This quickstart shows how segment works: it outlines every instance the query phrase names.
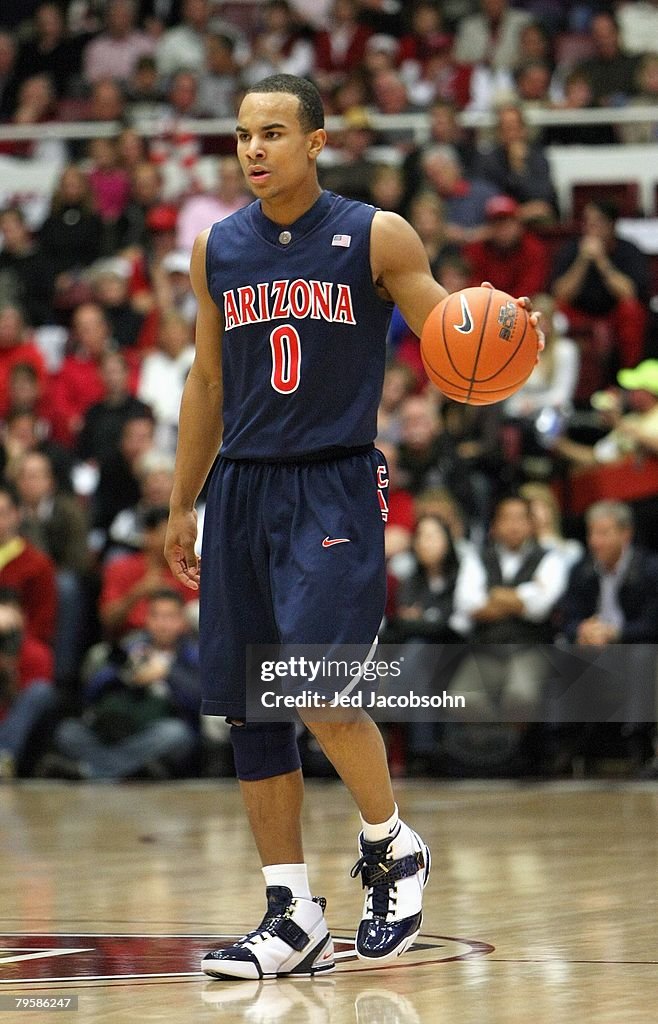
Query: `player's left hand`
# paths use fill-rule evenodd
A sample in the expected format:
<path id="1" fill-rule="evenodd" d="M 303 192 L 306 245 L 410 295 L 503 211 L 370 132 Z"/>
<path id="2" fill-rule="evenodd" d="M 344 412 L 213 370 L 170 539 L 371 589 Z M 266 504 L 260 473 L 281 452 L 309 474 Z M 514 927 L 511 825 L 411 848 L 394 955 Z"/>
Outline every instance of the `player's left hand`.
<path id="1" fill-rule="evenodd" d="M 531 299 L 527 296 L 523 296 L 516 299 L 519 305 L 523 307 L 529 314 L 530 321 L 534 327 L 538 338 L 538 354 L 537 361 L 539 361 L 539 354 L 545 349 L 545 336 L 539 324 L 540 316 L 539 312 L 532 312 L 532 304 Z M 487 288 L 493 289 L 494 285 L 490 282 L 484 281 L 481 286 Z"/>

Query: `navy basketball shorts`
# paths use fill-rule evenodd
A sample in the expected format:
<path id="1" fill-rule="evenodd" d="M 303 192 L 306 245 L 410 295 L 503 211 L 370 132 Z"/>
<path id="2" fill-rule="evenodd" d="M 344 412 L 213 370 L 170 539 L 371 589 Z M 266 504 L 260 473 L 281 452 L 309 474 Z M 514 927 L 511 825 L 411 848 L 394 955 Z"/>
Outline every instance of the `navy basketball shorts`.
<path id="1" fill-rule="evenodd" d="M 246 703 L 246 649 L 248 645 L 318 644 L 323 645 L 366 645 L 365 657 L 375 641 L 384 612 L 386 585 L 384 538 L 388 476 L 384 456 L 374 448 L 327 461 L 279 463 L 218 459 L 211 475 L 204 521 L 200 598 L 200 632 L 202 713 L 244 719 Z"/>

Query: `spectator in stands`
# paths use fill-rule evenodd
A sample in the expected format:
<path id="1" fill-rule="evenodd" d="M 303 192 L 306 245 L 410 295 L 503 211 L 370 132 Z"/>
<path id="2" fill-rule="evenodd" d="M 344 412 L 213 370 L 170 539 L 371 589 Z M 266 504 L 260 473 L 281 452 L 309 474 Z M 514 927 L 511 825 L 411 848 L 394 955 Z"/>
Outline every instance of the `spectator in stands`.
<path id="1" fill-rule="evenodd" d="M 618 673 L 623 683 L 625 704 L 623 722 L 636 723 L 646 720 L 640 708 L 653 703 L 656 664 L 654 650 L 658 635 L 658 558 L 635 544 L 633 513 L 628 505 L 618 501 L 600 501 L 590 506 L 586 513 L 587 554 L 572 570 L 561 606 L 561 630 L 566 639 L 585 648 L 578 653 L 580 661 L 588 657 L 588 650 L 606 648 L 616 644 L 629 645 L 609 655 L 605 665 L 608 670 L 614 669 L 617 652 L 619 659 Z M 570 756 L 585 739 L 581 727 L 568 743 L 562 738 Z M 624 727 L 626 737 L 631 741 L 646 732 L 643 726 L 630 724 Z M 657 759 L 647 767 L 647 776 L 657 778 Z M 617 702 L 614 708 L 615 720 L 621 710 Z"/>
<path id="2" fill-rule="evenodd" d="M 5 305 L 0 308 L 0 413 L 6 413 L 9 406 L 9 379 L 12 369 L 18 364 L 27 364 L 33 368 L 37 375 L 41 388 L 45 390 L 47 382 L 45 361 L 32 333 L 27 327 L 21 310 L 15 305 Z"/>
<path id="3" fill-rule="evenodd" d="M 16 66 L 17 53 L 15 40 L 10 32 L 0 31 L 0 122 L 9 120 L 14 110 L 19 81 Z"/>
<path id="4" fill-rule="evenodd" d="M 14 303 L 22 309 L 29 323 L 35 326 L 54 322 L 52 303 L 54 287 L 54 277 L 51 265 L 39 245 L 32 237 L 20 208 L 12 207 L 0 212 L 0 229 L 3 239 L 3 247 L 0 253 L 0 304 Z"/>
<path id="5" fill-rule="evenodd" d="M 549 251 L 546 241 L 525 229 L 518 202 L 509 196 L 499 195 L 487 200 L 485 207 L 485 213 L 488 232 L 486 237 L 465 246 L 463 254 L 470 265 L 472 273 L 470 284 L 478 287 L 483 280 L 490 280 L 499 289 L 513 295 L 531 295 L 544 291 L 548 282 L 550 267 Z"/>
<path id="6" fill-rule="evenodd" d="M 655 643 L 658 638 L 658 558 L 633 546 L 633 516 L 630 507 L 621 502 L 602 501 L 590 506 L 586 514 L 588 555 L 573 569 L 562 605 L 563 622 L 562 629 L 568 640 L 589 646 L 601 646 L 613 643 Z"/>
<path id="7" fill-rule="evenodd" d="M 559 124 L 546 126 L 543 130 L 541 138 L 544 145 L 604 145 L 615 144 L 617 140 L 613 126 L 609 124 L 586 124 L 576 122 L 569 124 Z M 588 110 L 594 106 L 593 96 L 589 76 L 581 69 L 574 69 L 567 75 L 564 85 L 564 100 L 556 104 L 556 109 L 568 111 Z"/>
<path id="8" fill-rule="evenodd" d="M 457 672 L 452 684 L 455 692 L 465 694 L 470 716 L 476 710 L 484 721 L 503 722 L 537 714 L 548 667 L 537 645 L 550 642 L 554 635 L 553 612 L 566 587 L 566 564 L 560 553 L 546 550 L 537 543 L 529 502 L 517 495 L 503 497 L 495 507 L 490 534 L 490 542 L 479 559 L 469 558 L 455 595 L 455 610 L 472 624 L 472 640 L 478 644 L 491 645 L 465 661 Z"/>
<path id="9" fill-rule="evenodd" d="M 74 779 L 120 779 L 137 775 L 153 779 L 168 779 L 185 765 L 198 744 L 199 723 L 198 708 L 200 696 L 198 646 L 190 634 L 182 598 L 175 591 L 159 588 L 150 596 L 143 630 L 126 638 L 91 677 L 86 687 L 86 706 L 81 719 L 65 719 L 57 728 L 53 739 L 59 753 L 45 756 L 35 770 L 36 775 Z"/>
<path id="10" fill-rule="evenodd" d="M 466 16 L 460 21 L 457 31 L 454 50 L 455 60 L 465 64 L 489 64 L 494 68 L 514 69 L 521 60 L 520 34 L 524 26 L 531 21 L 531 15 L 524 11 L 510 8 L 506 0 L 480 0 L 481 13 Z"/>
<path id="11" fill-rule="evenodd" d="M 432 103 L 428 111 L 429 121 L 429 138 L 427 142 L 413 148 L 404 161 L 403 168 L 406 185 L 405 204 L 409 201 L 412 195 L 420 189 L 423 183 L 422 156 L 425 151 L 435 146 L 450 146 L 457 152 L 465 177 L 469 175 L 476 155 L 476 151 L 471 136 L 457 120 L 455 104 L 439 99 Z"/>
<path id="12" fill-rule="evenodd" d="M 424 152 L 421 158 L 421 165 L 424 177 L 424 186 L 434 190 L 443 201 L 446 226 L 446 236 L 449 241 L 459 245 L 482 236 L 486 217 L 485 209 L 487 201 L 499 193 L 494 184 L 477 177 L 465 177 L 457 152 L 451 146 L 434 146 Z"/>
<path id="13" fill-rule="evenodd" d="M 124 90 L 118 81 L 111 77 L 105 77 L 93 83 L 90 98 L 88 120 L 100 122 L 124 122 L 126 110 L 126 98 Z"/>
<path id="14" fill-rule="evenodd" d="M 386 367 L 382 392 L 382 396 L 378 410 L 377 425 L 377 440 L 393 446 L 398 444 L 401 438 L 401 424 L 400 415 L 403 402 L 413 392 L 416 382 L 413 371 L 403 362 L 392 361 Z"/>
<path id="15" fill-rule="evenodd" d="M 473 496 L 470 482 L 457 455 L 453 440 L 443 429 L 441 420 L 433 404 L 427 397 L 411 396 L 405 400 L 401 410 L 401 441 L 398 449 L 399 453 L 400 484 L 414 494 L 431 487 L 446 486 L 465 507 L 472 508 Z"/>
<path id="16" fill-rule="evenodd" d="M 615 403 L 607 414 L 608 421 L 613 428 L 593 445 L 581 444 L 565 436 L 557 438 L 553 449 L 577 467 L 588 467 L 616 462 L 632 454 L 650 453 L 658 456 L 658 360 L 644 360 L 636 368 L 619 370 L 617 379 L 621 387 L 630 391 L 629 399 L 631 411 L 622 414 L 620 404 Z M 614 394 L 609 398 L 614 402 Z"/>
<path id="17" fill-rule="evenodd" d="M 29 749 L 30 738 L 39 724 L 56 706 L 56 694 L 53 685 L 53 657 L 49 646 L 25 632 L 25 619 L 17 594 L 4 586 L 0 591 L 0 781 L 9 781 L 18 773 Z"/>
<path id="18" fill-rule="evenodd" d="M 3 482 L 0 486 L 0 586 L 13 589 L 19 598 L 25 619 L 26 632 L 43 643 L 51 645 L 55 637 L 57 610 L 57 599 L 54 563 L 49 557 L 29 542 L 20 536 L 20 513 L 18 497 L 13 487 Z"/>
<path id="19" fill-rule="evenodd" d="M 321 90 L 327 90 L 346 78 L 348 74 L 360 66 L 364 58 L 366 43 L 371 33 L 370 29 L 358 22 L 359 6 L 356 0 L 334 0 L 331 6 L 326 28 L 315 34 L 314 43 L 315 58 L 314 79 Z"/>
<path id="20" fill-rule="evenodd" d="M 199 79 L 198 106 L 200 111 L 204 116 L 215 117 L 232 117 L 236 114 L 241 85 L 241 71 L 234 56 L 235 40 L 229 36 L 211 31 L 206 34 L 205 47 L 206 54 L 204 68 Z"/>
<path id="21" fill-rule="evenodd" d="M 373 78 L 371 85 L 374 103 L 378 111 L 385 115 L 399 115 L 408 113 L 421 112 L 411 103 L 405 82 L 397 70 L 385 70 L 377 73 Z M 414 145 L 414 134 L 412 129 L 393 127 L 387 128 L 378 131 L 378 140 L 380 144 L 394 147 L 403 155 L 408 154 Z"/>
<path id="22" fill-rule="evenodd" d="M 545 60 L 525 60 L 517 69 L 514 76 L 516 99 L 525 116 L 530 111 L 544 111 L 550 109 L 551 105 L 550 87 L 551 83 L 551 67 Z M 528 125 L 528 137 L 531 142 L 536 142 L 541 133 L 538 127 Z"/>
<path id="23" fill-rule="evenodd" d="M 565 243 L 557 255 L 553 268 L 552 291 L 560 307 L 568 317 L 573 332 L 592 325 L 595 320 L 606 320 L 614 333 L 614 345 L 622 366 L 633 366 L 640 361 L 644 349 L 647 320 L 646 304 L 649 297 L 649 267 L 647 257 L 631 242 L 616 236 L 615 229 L 617 210 L 613 203 L 602 200 L 591 199 L 584 208 L 580 236 Z"/>
<path id="24" fill-rule="evenodd" d="M 207 0 L 183 0 L 180 23 L 167 30 L 157 42 L 156 57 L 159 74 L 163 76 L 171 76 L 181 69 L 189 69 L 201 74 L 205 58 L 205 35 L 208 28 L 209 14 L 209 5 Z"/>
<path id="25" fill-rule="evenodd" d="M 51 463 L 47 455 L 37 452 L 27 452 L 18 463 L 15 479 L 15 484 L 20 504 L 21 521 L 20 534 L 37 548 L 49 556 L 55 564 L 58 608 L 55 642 L 55 672 L 58 681 L 73 681 L 82 655 L 81 644 L 86 619 L 84 597 L 84 578 L 89 566 L 89 554 L 87 544 L 87 517 L 83 507 L 75 497 L 58 491 Z"/>
<path id="26" fill-rule="evenodd" d="M 71 36 L 67 34 L 62 6 L 48 0 L 37 7 L 32 23 L 33 27 L 33 34 L 21 44 L 17 65 L 17 74 L 20 80 L 36 75 L 47 74 L 52 82 L 57 96 L 60 98 L 66 95 L 79 77 L 82 64 L 82 50 L 86 40 L 84 35 Z"/>
<path id="27" fill-rule="evenodd" d="M 447 685 L 448 677 L 437 646 L 459 642 L 467 624 L 455 614 L 454 596 L 459 576 L 463 568 L 449 532 L 441 519 L 431 515 L 424 515 L 418 519 L 414 532 L 410 571 L 398 584 L 394 614 L 387 628 L 386 641 L 402 644 L 403 686 L 406 681 L 416 692 L 427 694 L 434 689 L 439 675 L 442 689 Z M 437 747 L 436 722 L 412 721 L 406 726 L 408 769 L 412 774 L 429 771 L 436 763 Z"/>
<path id="28" fill-rule="evenodd" d="M 144 628 L 148 613 L 148 599 L 164 587 L 172 589 L 181 595 L 186 603 L 198 600 L 196 595 L 177 581 L 168 566 L 163 554 L 168 510 L 167 506 L 151 509 L 144 518 L 144 538 L 142 552 L 111 560 L 104 568 L 99 610 L 102 625 L 107 637 L 115 638 L 125 635 L 131 630 Z"/>
<path id="29" fill-rule="evenodd" d="M 69 444 L 75 439 L 82 426 L 84 416 L 89 407 L 104 397 L 104 384 L 101 371 L 102 362 L 107 353 L 116 347 L 111 331 L 109 322 L 102 308 L 96 303 L 88 302 L 76 307 L 72 319 L 72 335 L 75 345 L 74 351 L 66 357 L 53 383 L 53 404 L 56 414 L 60 417 L 68 436 Z"/>
<path id="30" fill-rule="evenodd" d="M 636 95 L 629 102 L 628 106 L 641 106 L 658 107 L 658 52 L 642 55 L 636 74 L 638 90 Z M 658 139 L 658 114 L 653 121 L 630 123 L 617 126 L 622 141 L 627 144 L 637 144 L 656 143 Z"/>
<path id="31" fill-rule="evenodd" d="M 165 313 L 160 319 L 157 350 L 146 355 L 141 365 L 137 396 L 152 409 L 156 423 L 156 444 L 159 449 L 174 454 L 176 447 L 178 420 L 183 387 L 194 358 L 194 349 L 191 326 L 181 314 L 173 310 Z"/>
<path id="32" fill-rule="evenodd" d="M 416 194 L 412 200 L 409 207 L 408 219 L 422 240 L 433 273 L 436 278 L 438 267 L 441 261 L 448 253 L 456 255 L 460 249 L 448 240 L 443 205 L 440 197 L 433 192 L 426 190 Z M 527 294 L 522 292 L 517 294 Z"/>
<path id="33" fill-rule="evenodd" d="M 370 202 L 370 188 L 373 171 L 373 148 L 376 138 L 369 113 L 364 106 L 353 106 L 343 113 L 343 130 L 332 136 L 332 148 L 334 155 L 332 162 L 320 167 L 320 177 L 323 187 L 352 199 L 364 202 Z"/>
<path id="34" fill-rule="evenodd" d="M 6 404 L 0 408 L 0 416 L 5 419 L 17 413 L 33 413 L 38 419 L 37 433 L 42 437 L 48 437 L 53 428 L 53 415 L 49 392 L 46 386 L 46 381 L 32 363 L 19 361 L 13 364 L 7 376 Z M 2 322 L 2 314 L 0 314 L 0 326 Z"/>
<path id="35" fill-rule="evenodd" d="M 624 103 L 637 92 L 636 75 L 639 58 L 634 54 L 628 54 L 621 47 L 619 28 L 614 13 L 610 11 L 601 10 L 593 14 L 589 30 L 594 46 L 594 55 L 577 65 L 577 69 L 587 75 L 595 104 L 601 106 L 617 106 Z"/>
<path id="36" fill-rule="evenodd" d="M 310 32 L 295 14 L 287 0 L 270 0 L 263 5 L 262 22 L 254 36 L 252 56 L 245 70 L 245 81 L 249 85 L 273 74 L 282 73 L 292 74 L 302 77 L 311 77 L 315 59 L 314 50 Z"/>
<path id="37" fill-rule="evenodd" d="M 372 205 L 380 209 L 401 213 L 404 194 L 404 181 L 401 168 L 397 165 L 383 163 L 372 167 L 369 195 L 369 200 Z"/>
<path id="38" fill-rule="evenodd" d="M 481 178 L 494 185 L 499 192 L 513 197 L 520 205 L 520 215 L 525 222 L 548 222 L 555 220 L 556 199 L 548 162 L 540 146 L 529 142 L 527 125 L 520 107 L 508 104 L 498 111 L 497 124 L 497 142 L 491 151 L 482 154 L 476 162 L 475 173 Z"/>
<path id="39" fill-rule="evenodd" d="M 22 81 L 18 89 L 16 105 L 11 121 L 18 126 L 35 126 L 34 139 L 7 143 L 7 151 L 17 156 L 50 163 L 61 169 L 66 163 L 68 158 L 67 146 L 63 140 L 51 137 L 44 127 L 57 119 L 56 95 L 50 78 L 45 74 L 30 76 Z"/>
<path id="40" fill-rule="evenodd" d="M 504 402 L 504 415 L 516 424 L 521 432 L 520 443 L 521 452 L 525 455 L 546 450 L 546 446 L 550 446 L 556 433 L 560 433 L 572 412 L 579 372 L 579 350 L 574 341 L 564 335 L 562 329 L 563 314 L 556 313 L 554 300 L 548 294 L 534 294 L 532 307 L 541 313 L 545 342 L 545 350 L 526 383 L 513 395 Z"/>
<path id="41" fill-rule="evenodd" d="M 86 45 L 83 54 L 83 69 L 84 77 L 88 83 L 97 82 L 104 78 L 109 77 L 126 82 L 130 79 L 137 61 L 142 55 L 153 53 L 156 41 L 136 28 L 136 9 L 134 0 L 108 0 L 105 12 L 105 30 Z"/>
<path id="42" fill-rule="evenodd" d="M 239 163 L 234 156 L 224 156 L 217 161 L 217 187 L 213 192 L 196 194 L 190 196 L 183 200 L 178 214 L 176 243 L 178 248 L 190 254 L 194 241 L 199 232 L 209 225 L 222 220 L 247 204 L 251 198 L 245 190 L 244 179 Z"/>
<path id="43" fill-rule="evenodd" d="M 106 539 L 107 530 L 118 513 L 124 509 L 131 507 L 139 501 L 141 492 L 138 474 L 138 467 L 143 456 L 154 449 L 154 422 L 152 412 L 136 413 L 125 420 L 122 428 L 118 451 L 105 459 L 100 466 L 100 475 L 97 489 L 93 497 L 93 525 L 98 534 L 95 540 L 95 545 L 99 550 Z"/>
<path id="44" fill-rule="evenodd" d="M 139 58 L 135 65 L 132 75 L 126 86 L 127 112 L 129 120 L 133 123 L 149 121 L 157 121 L 165 115 L 166 111 L 164 83 L 158 73 L 157 64 L 154 54 L 145 54 Z"/>
<path id="45" fill-rule="evenodd" d="M 144 521 L 152 509 L 169 505 L 173 484 L 173 472 L 174 460 L 173 456 L 159 451 L 154 448 L 147 452 L 138 460 L 135 471 L 140 487 L 140 499 L 136 504 L 119 512 L 109 527 L 108 536 L 108 558 L 141 551 L 144 543 Z"/>
<path id="46" fill-rule="evenodd" d="M 129 290 L 132 268 L 129 261 L 120 257 L 114 257 L 109 259 L 99 261 L 90 267 L 88 277 L 92 285 L 93 299 L 102 309 L 108 322 L 112 337 L 120 349 L 128 349 L 131 355 L 137 343 L 144 320 L 144 315 L 135 306 L 131 300 Z"/>
<path id="47" fill-rule="evenodd" d="M 95 207 L 104 223 L 111 225 L 118 221 L 129 200 L 130 190 L 130 179 L 128 173 L 120 164 L 118 145 L 114 138 L 99 138 L 89 142 L 89 165 L 88 178 Z"/>
<path id="48" fill-rule="evenodd" d="M 76 451 L 80 459 L 100 464 L 118 452 L 122 430 L 127 420 L 136 417 L 148 416 L 150 412 L 147 406 L 132 394 L 129 387 L 130 375 L 125 355 L 119 352 L 109 351 L 101 358 L 100 369 L 104 391 L 103 397 L 87 409 L 83 419 L 83 423 L 77 439 Z"/>
<path id="49" fill-rule="evenodd" d="M 81 272 L 99 257 L 102 238 L 102 222 L 95 209 L 88 178 L 77 165 L 70 164 L 63 171 L 52 195 L 49 215 L 40 229 L 39 236 L 43 254 L 49 262 L 55 275 L 56 298 L 60 302 L 79 280 Z"/>
<path id="50" fill-rule="evenodd" d="M 163 179 L 161 169 L 146 160 L 137 164 L 133 169 L 131 176 L 131 188 L 130 197 L 117 226 L 118 249 L 145 250 L 148 243 L 148 230 L 146 224 L 146 218 L 149 211 L 162 203 Z"/>
<path id="51" fill-rule="evenodd" d="M 72 489 L 72 475 L 74 468 L 74 461 L 70 452 L 61 444 L 49 438 L 48 429 L 53 421 L 44 424 L 35 408 L 17 408 L 7 414 L 6 422 L 0 433 L 0 479 L 10 482 L 14 480 L 17 467 L 23 455 L 28 451 L 39 451 L 47 454 L 53 466 L 59 488 L 70 493 Z"/>
<path id="52" fill-rule="evenodd" d="M 530 508 L 537 540 L 540 545 L 547 550 L 556 550 L 563 558 L 568 571 L 583 557 L 583 546 L 579 540 L 563 536 L 560 507 L 554 491 L 550 485 L 535 481 L 524 483 L 519 489 L 519 494 L 530 503 Z"/>

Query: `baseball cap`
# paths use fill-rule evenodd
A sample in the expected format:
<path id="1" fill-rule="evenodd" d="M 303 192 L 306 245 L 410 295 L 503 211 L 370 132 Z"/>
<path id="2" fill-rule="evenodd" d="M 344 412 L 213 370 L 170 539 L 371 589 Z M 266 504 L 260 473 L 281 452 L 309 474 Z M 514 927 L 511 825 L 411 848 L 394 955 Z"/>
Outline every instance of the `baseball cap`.
<path id="1" fill-rule="evenodd" d="M 624 389 L 635 390 L 644 390 L 658 396 L 658 359 L 648 359 L 641 362 L 634 368 L 626 368 L 619 371 L 617 375 L 617 381 Z"/>
<path id="2" fill-rule="evenodd" d="M 155 232 L 164 231 L 170 231 L 175 229 L 177 224 L 178 212 L 175 206 L 167 204 L 158 204 L 150 209 L 146 216 L 146 225 L 148 229 Z"/>
<path id="3" fill-rule="evenodd" d="M 174 273 L 189 274 L 190 270 L 190 257 L 188 253 L 180 250 L 168 253 L 162 260 L 162 267 L 168 273 Z"/>
<path id="4" fill-rule="evenodd" d="M 499 195 L 491 198 L 485 203 L 485 216 L 489 219 L 514 216 L 518 213 L 519 205 L 512 197 L 505 195 Z"/>

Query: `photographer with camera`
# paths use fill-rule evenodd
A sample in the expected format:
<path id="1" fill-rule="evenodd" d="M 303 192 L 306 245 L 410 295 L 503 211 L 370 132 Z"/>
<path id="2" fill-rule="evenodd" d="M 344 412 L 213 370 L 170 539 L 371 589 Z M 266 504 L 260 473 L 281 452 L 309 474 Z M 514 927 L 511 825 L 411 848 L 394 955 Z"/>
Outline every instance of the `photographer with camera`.
<path id="1" fill-rule="evenodd" d="M 161 588 L 148 597 L 145 629 L 130 634 L 117 646 L 110 648 L 106 661 L 91 675 L 86 688 L 86 707 L 80 719 L 70 718 L 61 722 L 53 735 L 57 752 L 45 756 L 37 767 L 39 776 L 75 779 L 119 779 L 137 776 L 158 779 L 170 778 L 185 767 L 198 747 L 200 694 L 197 641 L 192 634 L 183 599 L 175 590 Z"/>
<path id="2" fill-rule="evenodd" d="M 53 654 L 47 645 L 25 633 L 25 620 L 17 594 L 7 588 L 0 588 L 0 781 L 13 778 L 29 750 L 29 742 L 35 728 L 56 705 L 57 698 L 53 683 Z"/>

